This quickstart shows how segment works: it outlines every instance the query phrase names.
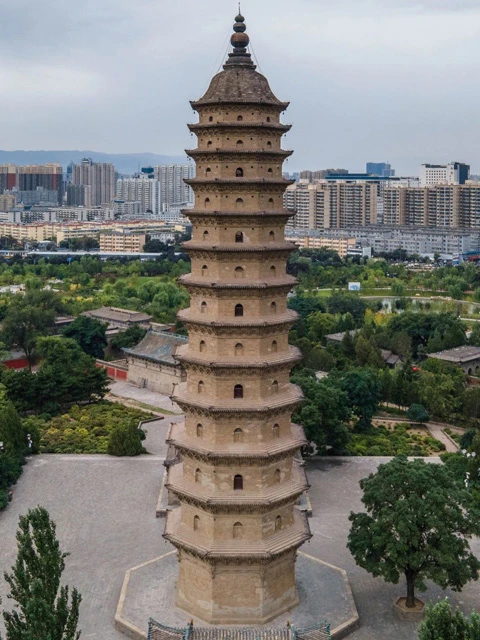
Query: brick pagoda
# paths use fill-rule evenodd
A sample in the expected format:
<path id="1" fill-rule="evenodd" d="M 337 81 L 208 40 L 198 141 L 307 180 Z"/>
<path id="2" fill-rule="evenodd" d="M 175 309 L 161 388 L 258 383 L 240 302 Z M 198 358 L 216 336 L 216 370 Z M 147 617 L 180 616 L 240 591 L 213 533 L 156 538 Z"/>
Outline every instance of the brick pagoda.
<path id="1" fill-rule="evenodd" d="M 191 273 L 180 280 L 191 294 L 190 307 L 178 315 L 189 331 L 189 344 L 179 348 L 176 356 L 187 372 L 187 382 L 177 388 L 175 399 L 185 412 L 185 423 L 175 425 L 168 442 L 177 449 L 179 462 L 169 467 L 167 487 L 178 499 L 180 507 L 169 512 L 164 536 L 178 549 L 179 565 L 176 605 L 211 624 L 261 624 L 294 607 L 298 602 L 295 575 L 296 550 L 311 536 L 305 516 L 295 506 L 308 486 L 298 453 L 306 438 L 301 428 L 291 423 L 291 413 L 301 398 L 301 391 L 289 382 L 290 369 L 301 358 L 297 349 L 288 345 L 288 333 L 297 316 L 287 308 L 286 297 L 296 280 L 286 273 L 286 260 L 295 247 L 284 239 L 284 226 L 290 214 L 283 208 L 283 193 L 289 182 L 282 178 L 282 163 L 292 153 L 281 149 L 281 138 L 291 127 L 280 123 L 280 114 L 289 106 L 274 96 L 265 77 L 257 72 L 247 48 L 249 41 L 243 16 L 237 16 L 234 26 L 233 48 L 221 72 L 215 76 L 203 98 L 190 104 L 199 113 L 199 122 L 189 126 L 198 138 L 198 147 L 186 153 L 196 161 L 197 177 L 187 181 L 195 191 L 196 206 L 187 213 L 193 224 L 193 239 L 184 246 L 191 256 Z"/>

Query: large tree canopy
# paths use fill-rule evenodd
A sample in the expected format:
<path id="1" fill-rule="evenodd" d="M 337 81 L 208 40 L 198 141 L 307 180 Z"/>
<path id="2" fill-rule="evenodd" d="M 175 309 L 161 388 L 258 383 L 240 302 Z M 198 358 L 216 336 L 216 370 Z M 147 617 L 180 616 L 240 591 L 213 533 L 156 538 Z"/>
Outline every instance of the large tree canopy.
<path id="1" fill-rule="evenodd" d="M 478 579 L 480 563 L 470 550 L 469 538 L 480 533 L 479 507 L 474 503 L 470 494 L 453 477 L 444 465 L 427 463 L 419 459 L 409 462 L 406 457 L 398 457 L 390 462 L 379 466 L 378 471 L 360 482 L 363 493 L 362 501 L 367 513 L 352 513 L 349 518 L 352 523 L 347 545 L 357 564 L 376 576 L 382 576 L 387 582 L 398 583 L 401 575 L 405 575 L 407 586 L 407 607 L 413 607 L 415 602 L 414 589 L 426 590 L 425 579 L 430 579 L 444 588 L 448 586 L 459 592 L 468 581 Z"/>

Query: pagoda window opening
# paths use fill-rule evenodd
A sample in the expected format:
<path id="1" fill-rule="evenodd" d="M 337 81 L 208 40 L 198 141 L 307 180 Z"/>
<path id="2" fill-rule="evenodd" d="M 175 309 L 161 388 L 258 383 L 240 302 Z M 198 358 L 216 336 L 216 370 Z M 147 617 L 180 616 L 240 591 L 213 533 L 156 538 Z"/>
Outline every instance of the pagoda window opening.
<path id="1" fill-rule="evenodd" d="M 209 118 L 209 122 L 213 122 L 213 116 L 210 116 Z"/>
<path id="2" fill-rule="evenodd" d="M 212 141 L 210 140 L 209 142 L 208 140 L 207 147 L 211 147 L 212 145 Z"/>
<path id="3" fill-rule="evenodd" d="M 203 425 L 200 423 L 198 423 L 196 427 L 196 432 L 197 438 L 203 438 Z"/>
<path id="4" fill-rule="evenodd" d="M 282 529 L 282 518 L 280 515 L 275 518 L 275 531 L 278 531 Z"/>
<path id="5" fill-rule="evenodd" d="M 270 276 L 272 277 L 276 277 L 276 268 L 273 264 L 270 268 Z"/>
<path id="6" fill-rule="evenodd" d="M 274 241 L 275 239 L 275 235 L 274 231 L 270 231 L 269 234 L 269 239 L 270 241 Z"/>
<path id="7" fill-rule="evenodd" d="M 239 209 L 243 209 L 244 202 L 242 198 L 237 198 L 236 201 L 236 208 Z"/>
<path id="8" fill-rule="evenodd" d="M 235 346 L 235 356 L 243 355 L 244 351 L 244 349 L 243 344 L 239 343 L 238 342 Z"/>
<path id="9" fill-rule="evenodd" d="M 241 428 L 237 428 L 236 430 L 235 428 L 233 435 L 233 439 L 234 443 L 240 443 L 244 441 L 244 433 Z"/>
<path id="10" fill-rule="evenodd" d="M 206 197 L 208 198 L 205 198 L 204 203 L 205 207 L 210 204 L 210 198 Z"/>
<path id="11" fill-rule="evenodd" d="M 198 383 L 197 390 L 198 394 L 202 394 L 204 392 L 205 386 L 204 382 L 203 381 L 199 381 Z"/>
<path id="12" fill-rule="evenodd" d="M 207 265 L 203 265 L 201 269 L 202 276 L 206 276 L 208 273 L 208 267 Z"/>
<path id="13" fill-rule="evenodd" d="M 244 313 L 244 309 L 242 304 L 238 304 L 236 305 L 235 306 L 235 311 L 234 313 L 235 317 L 243 317 Z"/>
<path id="14" fill-rule="evenodd" d="M 200 311 L 203 315 L 206 312 L 207 308 L 207 303 L 204 301 L 203 300 L 200 306 Z"/>
<path id="15" fill-rule="evenodd" d="M 272 145 L 271 141 L 267 141 L 266 146 L 268 147 L 266 148 L 271 148 L 272 146 Z"/>
<path id="16" fill-rule="evenodd" d="M 239 266 L 235 268 L 235 278 L 243 278 L 245 274 L 245 270 L 240 266 Z"/>
<path id="17" fill-rule="evenodd" d="M 243 243 L 244 239 L 243 232 L 239 231 L 240 232 L 236 232 L 235 237 L 235 242 L 238 243 Z"/>
<path id="18" fill-rule="evenodd" d="M 277 306 L 276 302 L 272 302 L 270 306 L 271 313 L 276 314 L 277 310 Z"/>
<path id="19" fill-rule="evenodd" d="M 238 140 L 236 144 L 237 147 L 243 147 L 243 142 L 242 140 Z"/>
<path id="20" fill-rule="evenodd" d="M 238 384 L 234 386 L 234 399 L 243 399 L 244 395 L 244 390 L 242 385 Z"/>
<path id="21" fill-rule="evenodd" d="M 268 115 L 266 119 L 267 123 L 270 123 L 271 121 L 271 119 Z"/>
<path id="22" fill-rule="evenodd" d="M 206 170 L 206 175 L 208 176 L 211 172 L 211 168 L 209 167 L 207 167 Z"/>
<path id="23" fill-rule="evenodd" d="M 276 483 L 280 483 L 281 481 L 281 473 L 280 469 L 276 469 L 274 473 L 274 480 Z"/>
<path id="24" fill-rule="evenodd" d="M 204 241 L 208 239 L 209 235 L 209 233 L 206 229 L 203 233 L 203 239 Z"/>
<path id="25" fill-rule="evenodd" d="M 234 476 L 233 489 L 236 490 L 243 490 L 243 476 L 238 474 Z"/>
<path id="26" fill-rule="evenodd" d="M 238 115 L 237 117 L 237 121 L 243 121 L 243 117 L 242 115 Z"/>
<path id="27" fill-rule="evenodd" d="M 273 426 L 272 433 L 274 438 L 279 438 L 280 436 L 280 427 L 278 423 L 275 423 Z"/>
<path id="28" fill-rule="evenodd" d="M 195 472 L 195 483 L 202 483 L 202 473 L 201 469 L 197 468 Z"/>
<path id="29" fill-rule="evenodd" d="M 272 392 L 274 393 L 278 393 L 279 389 L 279 385 L 278 381 L 274 380 L 272 383 Z"/>
<path id="30" fill-rule="evenodd" d="M 233 538 L 236 539 L 241 539 L 243 536 L 243 526 L 240 522 L 236 522 L 233 526 Z"/>
<path id="31" fill-rule="evenodd" d="M 201 353 L 205 352 L 206 348 L 206 342 L 203 340 L 200 341 L 199 349 Z"/>
<path id="32" fill-rule="evenodd" d="M 238 177 L 242 177 L 244 176 L 244 172 L 242 168 L 237 168 L 236 171 L 235 176 Z"/>
<path id="33" fill-rule="evenodd" d="M 272 168 L 269 168 L 268 171 L 269 174 L 273 174 L 273 172 Z"/>
<path id="34" fill-rule="evenodd" d="M 278 344 L 276 340 L 273 340 L 271 345 L 271 349 L 272 353 L 277 353 L 278 349 Z"/>
<path id="35" fill-rule="evenodd" d="M 193 521 L 193 528 L 196 532 L 199 528 L 200 520 L 199 516 L 195 515 Z"/>

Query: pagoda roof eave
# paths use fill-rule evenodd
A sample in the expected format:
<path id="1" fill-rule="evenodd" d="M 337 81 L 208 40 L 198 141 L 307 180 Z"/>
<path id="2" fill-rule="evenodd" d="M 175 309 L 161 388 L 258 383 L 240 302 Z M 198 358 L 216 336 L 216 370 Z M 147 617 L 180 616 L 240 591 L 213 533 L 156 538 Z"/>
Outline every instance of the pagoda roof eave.
<path id="1" fill-rule="evenodd" d="M 276 108 L 280 112 L 286 110 L 290 104 L 290 101 L 284 102 L 279 100 L 275 101 L 274 100 L 268 101 L 258 100 L 254 100 L 247 98 L 237 98 L 235 99 L 228 100 L 216 99 L 209 99 L 205 100 L 201 99 L 197 100 L 190 100 L 189 102 L 193 110 L 197 111 L 197 107 L 223 106 L 238 105 L 253 105 L 255 106 Z"/>
<path id="2" fill-rule="evenodd" d="M 262 123 L 244 122 L 218 122 L 200 123 L 191 123 L 187 125 L 190 131 L 194 132 L 198 130 L 212 130 L 217 128 L 226 129 L 237 129 L 241 130 L 256 129 L 265 129 L 285 133 L 291 130 L 292 126 L 291 124 Z"/>
<path id="3" fill-rule="evenodd" d="M 192 157 L 204 155 L 257 155 L 263 158 L 266 156 L 281 156 L 285 158 L 289 157 L 295 152 L 292 150 L 286 150 L 282 149 L 275 151 L 269 148 L 265 150 L 265 148 L 253 150 L 231 149 L 214 148 L 204 149 L 195 148 L 197 149 L 185 149 L 185 153 L 189 156 Z"/>
<path id="4" fill-rule="evenodd" d="M 296 214 L 295 212 L 284 209 L 280 211 L 260 211 L 256 212 L 236 211 L 216 210 L 212 211 L 193 209 L 184 209 L 184 215 L 189 216 L 203 216 L 201 217 L 210 216 L 208 217 L 216 216 L 233 217 L 237 216 L 244 217 L 258 217 L 262 218 L 281 217 L 290 217 Z"/>
<path id="5" fill-rule="evenodd" d="M 295 180 L 291 180 L 283 178 L 279 179 L 259 178 L 217 178 L 211 179 L 195 177 L 197 178 L 184 179 L 184 182 L 190 186 L 201 185 L 241 185 L 239 186 L 248 185 L 263 185 L 280 186 L 284 188 L 295 183 Z"/>
<path id="6" fill-rule="evenodd" d="M 204 316 L 189 316 L 190 309 L 188 308 L 179 311 L 177 315 L 182 322 L 204 326 L 214 327 L 251 328 L 257 328 L 290 325 L 296 322 L 299 318 L 299 314 L 294 310 L 288 309 L 283 315 L 274 316 L 270 319 L 254 320 L 244 319 L 226 318 L 214 321 L 207 321 Z"/>

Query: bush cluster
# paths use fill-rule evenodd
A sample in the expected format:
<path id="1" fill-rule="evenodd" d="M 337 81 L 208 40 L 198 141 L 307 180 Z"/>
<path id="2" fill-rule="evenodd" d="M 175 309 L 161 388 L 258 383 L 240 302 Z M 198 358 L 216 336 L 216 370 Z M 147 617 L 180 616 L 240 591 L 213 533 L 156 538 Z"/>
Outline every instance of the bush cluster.
<path id="1" fill-rule="evenodd" d="M 117 403 L 103 401 L 97 404 L 81 407 L 77 405 L 71 407 L 68 413 L 55 417 L 49 420 L 36 420 L 40 433 L 40 450 L 44 453 L 96 453 L 116 455 L 138 455 L 145 451 L 141 443 L 143 433 L 138 428 L 139 421 L 152 417 L 148 413 L 137 409 L 126 407 Z"/>
<path id="2" fill-rule="evenodd" d="M 383 425 L 371 428 L 367 433 L 354 433 L 351 438 L 347 446 L 348 455 L 355 456 L 395 456 L 399 455 L 427 457 L 432 453 L 440 452 L 445 450 L 445 445 L 432 437 L 418 434 L 411 432 L 408 425 L 402 424 L 397 424 L 392 431 Z"/>

